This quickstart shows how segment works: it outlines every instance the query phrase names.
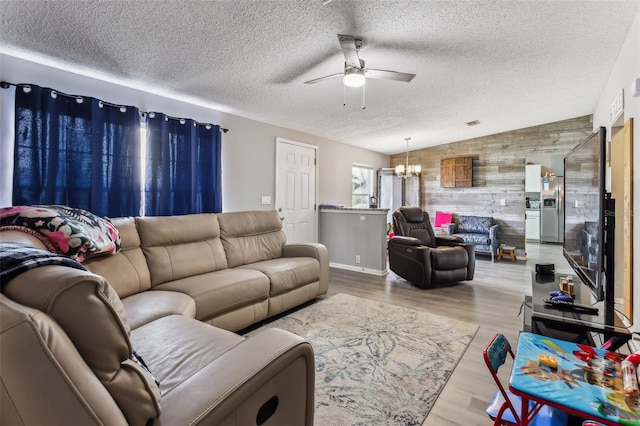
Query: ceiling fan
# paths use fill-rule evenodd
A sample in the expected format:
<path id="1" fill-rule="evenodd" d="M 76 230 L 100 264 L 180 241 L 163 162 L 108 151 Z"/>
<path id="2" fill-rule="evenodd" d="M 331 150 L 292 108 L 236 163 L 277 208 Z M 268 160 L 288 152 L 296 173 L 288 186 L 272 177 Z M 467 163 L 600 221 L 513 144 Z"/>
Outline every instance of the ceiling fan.
<path id="1" fill-rule="evenodd" d="M 416 75 L 412 74 L 386 70 L 371 69 L 365 68 L 365 61 L 359 58 L 358 53 L 362 45 L 362 40 L 348 35 L 337 35 L 345 58 L 345 67 L 343 72 L 329 75 L 304 82 L 306 84 L 314 84 L 326 80 L 341 77 L 342 75 L 344 85 L 351 87 L 360 87 L 364 85 L 366 78 L 370 78 L 406 82 L 410 82 Z"/>

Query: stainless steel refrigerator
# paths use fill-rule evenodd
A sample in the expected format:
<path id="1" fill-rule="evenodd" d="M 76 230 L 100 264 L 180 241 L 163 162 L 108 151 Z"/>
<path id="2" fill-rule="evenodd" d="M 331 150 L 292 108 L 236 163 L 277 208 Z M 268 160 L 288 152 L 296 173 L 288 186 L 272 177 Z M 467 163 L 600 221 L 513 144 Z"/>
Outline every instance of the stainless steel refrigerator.
<path id="1" fill-rule="evenodd" d="M 564 179 L 561 177 L 556 177 L 552 179 L 542 178 L 541 204 L 540 209 L 540 241 L 551 243 L 562 243 L 564 231 L 564 213 L 563 209 L 564 199 Z"/>

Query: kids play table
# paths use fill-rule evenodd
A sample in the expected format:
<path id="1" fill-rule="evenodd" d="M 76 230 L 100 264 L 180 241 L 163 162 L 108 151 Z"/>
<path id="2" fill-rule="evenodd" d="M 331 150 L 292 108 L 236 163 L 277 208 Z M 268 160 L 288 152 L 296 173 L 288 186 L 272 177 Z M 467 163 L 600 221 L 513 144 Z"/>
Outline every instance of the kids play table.
<path id="1" fill-rule="evenodd" d="M 625 355 L 596 348 L 530 333 L 520 333 L 509 385 L 511 391 L 523 399 L 521 418 L 524 425 L 529 424 L 531 414 L 535 414 L 541 405 L 548 405 L 585 418 L 595 420 L 608 425 L 640 425 L 640 400 L 638 396 L 628 397 L 624 394 L 620 364 Z M 530 407 L 529 401 L 536 403 Z"/>

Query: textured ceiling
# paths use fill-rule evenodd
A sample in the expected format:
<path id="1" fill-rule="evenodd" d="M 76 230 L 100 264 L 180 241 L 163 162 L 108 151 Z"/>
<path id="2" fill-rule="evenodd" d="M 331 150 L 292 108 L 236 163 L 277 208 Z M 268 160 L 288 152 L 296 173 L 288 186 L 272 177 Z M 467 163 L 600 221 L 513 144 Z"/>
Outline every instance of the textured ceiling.
<path id="1" fill-rule="evenodd" d="M 198 98 L 222 111 L 388 154 L 405 151 L 405 137 L 411 137 L 410 150 L 591 114 L 638 10 L 640 1 L 546 1 L 524 0 L 443 1 L 339 0 L 286 0 L 65 1 L 1 0 L 0 49 L 34 53 L 68 64 L 75 64 L 149 88 Z M 410 83 L 367 79 L 364 111 L 361 89 L 344 88 L 339 78 L 307 86 L 303 81 L 343 71 L 344 59 L 336 34 L 348 34 L 364 40 L 360 55 L 368 67 L 418 74 Z M 479 120 L 480 124 L 469 128 L 464 122 Z"/>

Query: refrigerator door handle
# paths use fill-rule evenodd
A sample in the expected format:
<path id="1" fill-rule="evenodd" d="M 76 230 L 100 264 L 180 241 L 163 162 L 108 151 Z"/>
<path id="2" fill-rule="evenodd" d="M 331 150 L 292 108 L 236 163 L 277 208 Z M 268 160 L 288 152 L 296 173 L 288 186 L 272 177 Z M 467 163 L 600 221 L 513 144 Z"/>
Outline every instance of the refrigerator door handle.
<path id="1" fill-rule="evenodd" d="M 563 201 L 562 188 L 560 187 L 558 187 L 558 204 L 558 213 L 559 215 L 562 214 L 563 210 Z"/>
<path id="2" fill-rule="evenodd" d="M 564 204 L 564 190 L 563 183 L 559 180 L 557 188 L 558 200 L 558 214 L 561 215 L 563 214 Z"/>

